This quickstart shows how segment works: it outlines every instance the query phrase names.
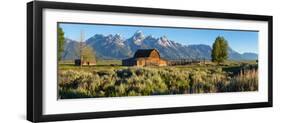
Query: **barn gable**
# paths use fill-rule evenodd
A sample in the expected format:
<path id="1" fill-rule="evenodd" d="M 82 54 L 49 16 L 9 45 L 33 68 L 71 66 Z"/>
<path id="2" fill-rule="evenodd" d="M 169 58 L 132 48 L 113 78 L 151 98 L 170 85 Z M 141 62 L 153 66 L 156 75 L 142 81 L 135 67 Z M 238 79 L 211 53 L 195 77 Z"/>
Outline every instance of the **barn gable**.
<path id="1" fill-rule="evenodd" d="M 160 58 L 160 53 L 155 49 L 141 49 L 137 50 L 134 56 L 134 57 L 127 59 L 122 60 L 122 65 L 125 66 L 165 66 L 167 65 L 167 61 Z"/>

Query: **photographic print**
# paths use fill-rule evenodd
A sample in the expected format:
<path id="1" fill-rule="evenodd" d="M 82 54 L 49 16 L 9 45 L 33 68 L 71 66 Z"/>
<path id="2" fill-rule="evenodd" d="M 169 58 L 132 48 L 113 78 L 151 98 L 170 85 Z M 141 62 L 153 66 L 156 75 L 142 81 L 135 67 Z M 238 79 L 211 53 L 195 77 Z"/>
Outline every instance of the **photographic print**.
<path id="1" fill-rule="evenodd" d="M 107 24 L 57 22 L 57 37 L 58 91 L 58 99 L 95 98 L 108 97 L 147 96 L 159 95 L 198 94 L 233 92 L 247 92 L 258 91 L 258 56 L 259 52 L 258 45 L 258 40 L 259 32 L 255 30 L 239 30 L 221 29 L 199 28 L 175 27 L 163 27 L 139 25 L 119 25 Z"/>
<path id="2" fill-rule="evenodd" d="M 102 5 L 82 3 L 76 3 L 41 1 L 31 1 L 27 5 L 27 120 L 34 122 L 44 122 L 115 117 L 164 114 L 222 110 L 255 108 L 264 107 L 272 107 L 273 103 L 272 53 L 273 37 L 273 17 L 269 15 L 259 15 L 183 10 L 122 6 Z"/>

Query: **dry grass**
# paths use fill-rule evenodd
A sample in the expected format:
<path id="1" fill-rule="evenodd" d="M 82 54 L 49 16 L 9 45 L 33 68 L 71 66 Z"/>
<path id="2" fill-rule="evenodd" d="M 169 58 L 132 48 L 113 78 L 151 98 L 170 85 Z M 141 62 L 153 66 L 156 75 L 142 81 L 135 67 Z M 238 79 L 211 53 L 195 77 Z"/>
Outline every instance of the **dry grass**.
<path id="1" fill-rule="evenodd" d="M 171 94 L 181 94 L 204 93 L 231 92 L 253 91 L 257 91 L 258 87 L 258 73 L 257 69 L 243 69 L 237 74 L 233 76 L 230 72 L 223 71 L 223 67 L 205 67 L 201 65 L 201 67 L 194 66 L 190 67 L 179 66 L 177 67 L 163 67 L 159 68 L 155 67 L 110 67 L 106 66 L 106 68 L 102 67 L 78 68 L 69 67 L 69 68 L 64 67 L 59 70 L 59 98 L 80 98 L 103 97 L 130 96 L 164 95 Z"/>

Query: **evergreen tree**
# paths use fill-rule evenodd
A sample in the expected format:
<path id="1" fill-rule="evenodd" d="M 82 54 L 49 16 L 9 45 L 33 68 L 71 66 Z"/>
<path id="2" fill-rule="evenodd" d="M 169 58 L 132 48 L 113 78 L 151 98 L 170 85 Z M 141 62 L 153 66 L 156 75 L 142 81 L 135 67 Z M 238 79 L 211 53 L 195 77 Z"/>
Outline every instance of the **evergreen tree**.
<path id="1" fill-rule="evenodd" d="M 224 39 L 224 37 L 218 36 L 215 40 L 215 42 L 213 44 L 212 55 L 211 53 L 212 61 L 214 62 L 221 63 L 228 59 L 228 45 L 227 40 Z"/>
<path id="2" fill-rule="evenodd" d="M 60 27 L 58 29 L 58 60 L 60 61 L 62 58 L 62 54 L 64 50 L 64 47 L 65 41 L 63 29 Z"/>

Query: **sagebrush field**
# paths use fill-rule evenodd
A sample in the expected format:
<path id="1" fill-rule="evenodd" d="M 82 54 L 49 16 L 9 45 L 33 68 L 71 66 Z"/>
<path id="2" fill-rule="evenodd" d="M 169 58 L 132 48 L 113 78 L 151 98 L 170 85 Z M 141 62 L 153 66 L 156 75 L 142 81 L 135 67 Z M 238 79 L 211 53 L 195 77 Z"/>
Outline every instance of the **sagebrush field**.
<path id="1" fill-rule="evenodd" d="M 64 63 L 59 65 L 59 70 L 58 74 L 59 78 L 59 84 L 59 99 L 81 98 L 104 97 L 133 96 L 161 95 L 176 94 L 212 93 L 223 92 L 233 92 L 258 91 L 258 67 L 256 62 L 239 62 L 229 61 L 223 64 L 219 65 L 211 63 L 176 66 L 156 67 L 128 67 L 117 65 L 108 65 L 112 63 L 110 62 L 118 64 L 118 61 L 102 61 L 102 65 L 80 67 Z"/>

